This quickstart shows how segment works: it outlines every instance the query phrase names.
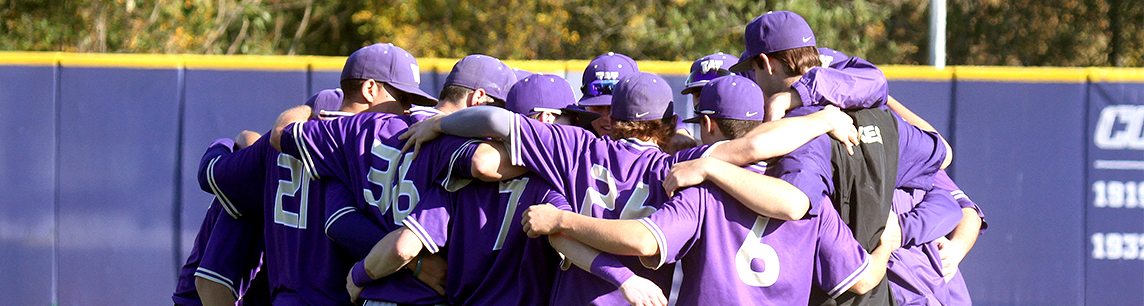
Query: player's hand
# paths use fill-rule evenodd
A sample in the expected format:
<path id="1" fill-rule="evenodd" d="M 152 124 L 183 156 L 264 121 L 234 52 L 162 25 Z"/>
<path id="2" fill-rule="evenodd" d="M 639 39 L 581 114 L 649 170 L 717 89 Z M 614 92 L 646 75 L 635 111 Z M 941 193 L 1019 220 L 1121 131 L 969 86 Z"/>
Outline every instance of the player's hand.
<path id="1" fill-rule="evenodd" d="M 788 90 L 773 94 L 767 97 L 766 98 L 764 104 L 765 108 L 764 117 L 765 122 L 772 122 L 783 118 L 786 112 L 792 104 L 792 90 Z"/>
<path id="2" fill-rule="evenodd" d="M 244 148 L 248 147 L 258 140 L 262 135 L 253 131 L 248 130 L 244 130 L 234 137 L 234 141 L 236 150 L 240 150 Z"/>
<path id="3" fill-rule="evenodd" d="M 550 204 L 543 204 L 530 206 L 524 213 L 522 223 L 523 229 L 531 239 L 544 235 L 551 235 L 559 232 L 559 225 L 563 216 L 561 210 Z"/>
<path id="4" fill-rule="evenodd" d="M 851 117 L 843 112 L 838 108 L 834 106 L 827 106 L 822 110 L 811 115 L 823 120 L 831 126 L 830 136 L 842 142 L 845 145 L 849 154 L 853 156 L 854 152 L 853 147 L 860 144 L 857 130 Z"/>
<path id="5" fill-rule="evenodd" d="M 673 165 L 670 171 L 663 181 L 663 187 L 669 197 L 673 195 L 676 190 L 687 187 L 697 185 L 703 182 L 707 179 L 708 171 L 707 173 L 708 165 L 706 165 L 712 161 L 708 158 L 704 157 L 698 159 L 677 163 Z"/>
<path id="6" fill-rule="evenodd" d="M 943 276 L 947 281 L 953 277 L 956 273 L 960 263 L 964 258 L 968 251 L 967 247 L 962 243 L 942 237 L 934 241 L 936 242 L 942 262 L 942 272 Z"/>
<path id="7" fill-rule="evenodd" d="M 414 158 L 419 152 L 420 148 L 423 143 L 430 141 L 440 136 L 441 132 L 440 125 L 440 120 L 443 115 L 437 115 L 416 123 L 409 127 L 406 132 L 400 135 L 399 139 L 407 141 L 401 151 L 406 153 L 412 147 Z"/>
<path id="8" fill-rule="evenodd" d="M 897 214 L 892 211 L 890 211 L 887 218 L 885 230 L 884 230 L 880 239 L 882 245 L 890 246 L 890 251 L 898 250 L 902 244 L 902 237 L 901 230 Z"/>
<path id="9" fill-rule="evenodd" d="M 424 255 L 419 257 L 421 261 L 421 265 L 419 273 L 417 275 L 417 279 L 426 284 L 439 294 L 443 295 L 446 282 L 446 273 L 447 263 L 444 258 L 436 254 L 430 255 Z M 407 264 L 406 267 L 415 269 L 417 267 Z"/>
<path id="10" fill-rule="evenodd" d="M 667 299 L 664 295 L 662 290 L 654 283 L 647 279 L 637 276 L 632 276 L 619 287 L 628 303 L 634 306 L 663 306 L 667 305 Z"/>
<path id="11" fill-rule="evenodd" d="M 364 288 L 356 286 L 353 281 L 352 272 L 347 274 L 346 283 L 346 289 L 349 295 L 351 303 L 358 304 L 358 300 L 363 289 Z"/>

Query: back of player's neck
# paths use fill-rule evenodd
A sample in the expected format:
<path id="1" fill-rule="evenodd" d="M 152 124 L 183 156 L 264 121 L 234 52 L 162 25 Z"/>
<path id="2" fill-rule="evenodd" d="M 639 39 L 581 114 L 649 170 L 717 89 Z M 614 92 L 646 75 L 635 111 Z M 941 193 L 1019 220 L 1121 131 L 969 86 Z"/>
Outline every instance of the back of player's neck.
<path id="1" fill-rule="evenodd" d="M 359 103 L 352 101 L 343 101 L 339 111 L 345 112 L 352 113 L 356 114 L 367 110 L 371 106 L 367 103 Z"/>
<path id="2" fill-rule="evenodd" d="M 437 110 L 443 113 L 448 114 L 461 110 L 465 108 L 464 103 L 460 101 L 447 101 L 443 100 L 438 102 L 438 103 L 435 107 Z"/>

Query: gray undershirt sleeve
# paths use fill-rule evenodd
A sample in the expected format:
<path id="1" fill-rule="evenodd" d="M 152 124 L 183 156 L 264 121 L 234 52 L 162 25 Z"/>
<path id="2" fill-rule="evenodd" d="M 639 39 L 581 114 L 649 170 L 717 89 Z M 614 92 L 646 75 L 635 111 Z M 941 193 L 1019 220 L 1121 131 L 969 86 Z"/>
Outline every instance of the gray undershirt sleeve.
<path id="1" fill-rule="evenodd" d="M 450 115 L 443 117 L 440 123 L 440 127 L 443 133 L 457 136 L 474 138 L 478 137 L 507 138 L 513 128 L 512 124 L 515 114 L 507 110 L 498 107 L 490 106 L 477 106 L 468 108 L 456 112 Z"/>

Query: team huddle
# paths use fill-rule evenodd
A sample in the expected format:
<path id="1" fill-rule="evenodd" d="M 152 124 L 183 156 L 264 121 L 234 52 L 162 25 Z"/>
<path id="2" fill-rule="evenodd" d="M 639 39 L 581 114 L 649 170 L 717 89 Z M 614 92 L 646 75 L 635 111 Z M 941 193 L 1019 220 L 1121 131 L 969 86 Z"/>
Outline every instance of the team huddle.
<path id="1" fill-rule="evenodd" d="M 932 126 L 890 96 L 883 72 L 865 60 L 818 46 L 807 21 L 793 12 L 777 11 L 760 15 L 745 26 L 745 51 L 738 57 L 716 52 L 695 61 L 682 94 L 691 96 L 694 116 L 678 116 L 673 110 L 674 89 L 660 76 L 640 71 L 636 60 L 611 51 L 592 60 L 584 70 L 579 101 L 563 77 L 515 70 L 493 57 L 473 53 L 456 62 L 437 97 L 420 90 L 416 57 L 392 44 L 373 44 L 351 53 L 342 71 L 340 89 L 322 90 L 302 104 L 284 111 L 266 134 L 247 131 L 209 144 L 197 171 L 200 187 L 214 196 L 172 298 L 176 305 L 671 305 L 966 305 L 971 299 L 957 267 L 985 227 L 983 214 L 943 171 L 952 161 L 952 150 Z M 683 124 L 697 125 L 694 136 Z"/>

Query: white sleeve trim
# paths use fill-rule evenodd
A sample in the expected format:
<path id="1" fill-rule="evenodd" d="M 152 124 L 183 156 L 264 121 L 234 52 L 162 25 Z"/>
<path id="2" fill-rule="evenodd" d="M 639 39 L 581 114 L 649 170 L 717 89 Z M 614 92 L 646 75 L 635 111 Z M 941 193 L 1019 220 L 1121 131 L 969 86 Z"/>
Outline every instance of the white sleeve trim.
<path id="1" fill-rule="evenodd" d="M 663 266 L 667 260 L 667 248 L 665 236 L 660 228 L 648 218 L 642 218 L 637 220 L 646 227 L 652 234 L 657 243 L 659 255 L 657 257 L 649 256 L 639 256 L 641 264 L 646 268 L 656 270 Z M 657 260 L 654 262 L 649 262 L 649 260 Z"/>
<path id="2" fill-rule="evenodd" d="M 327 219 L 325 223 L 324 230 L 328 237 L 330 227 L 341 217 L 352 212 L 356 212 L 356 208 L 352 207 L 345 207 L 336 211 Z"/>
<path id="3" fill-rule="evenodd" d="M 230 279 L 225 277 L 218 273 L 202 267 L 201 266 L 195 271 L 195 276 L 214 282 L 221 284 L 229 290 L 233 297 L 237 298 L 239 297 L 233 283 Z"/>
<path id="4" fill-rule="evenodd" d="M 961 190 L 956 190 L 951 192 L 951 196 L 956 200 L 963 200 L 961 199 L 969 200 L 971 201 L 969 197 Z"/>
<path id="5" fill-rule="evenodd" d="M 411 230 L 416 237 L 420 240 L 425 247 L 430 253 L 435 254 L 440 251 L 438 246 L 428 233 L 425 231 L 423 226 L 417 221 L 413 218 L 406 217 L 402 222 L 405 227 Z"/>
<path id="6" fill-rule="evenodd" d="M 729 141 L 727 140 L 723 140 L 714 143 L 707 148 L 701 155 L 701 157 L 707 157 L 712 154 L 717 147 L 724 144 L 725 143 Z"/>
<path id="7" fill-rule="evenodd" d="M 320 177 L 317 172 L 309 149 L 305 144 L 302 137 L 303 123 L 298 122 L 293 124 L 291 131 L 295 144 L 307 173 L 308 173 L 313 180 L 320 180 Z"/>
<path id="8" fill-rule="evenodd" d="M 482 141 L 476 140 L 467 140 L 461 147 L 454 151 L 450 159 L 446 172 L 446 176 L 442 185 L 446 191 L 454 192 L 468 185 L 472 181 L 469 179 L 460 178 L 458 179 L 454 179 L 453 174 L 454 166 L 464 148 L 474 143 L 479 143 Z"/>
<path id="9" fill-rule="evenodd" d="M 208 165 L 207 174 L 208 185 L 215 195 L 228 215 L 235 219 L 239 219 L 242 215 L 234 205 L 218 186 L 214 176 L 214 167 L 216 163 L 222 156 L 212 159 Z"/>
<path id="10" fill-rule="evenodd" d="M 514 116 L 511 123 L 509 138 L 506 143 L 510 156 L 510 163 L 515 166 L 524 166 L 522 155 L 522 145 L 520 137 L 521 121 L 521 116 Z"/>
<path id="11" fill-rule="evenodd" d="M 865 274 L 869 265 L 869 256 L 866 256 L 860 266 L 856 268 L 854 272 L 853 272 L 831 290 L 827 293 L 833 298 L 836 298 L 845 292 L 860 280 L 861 276 Z"/>

